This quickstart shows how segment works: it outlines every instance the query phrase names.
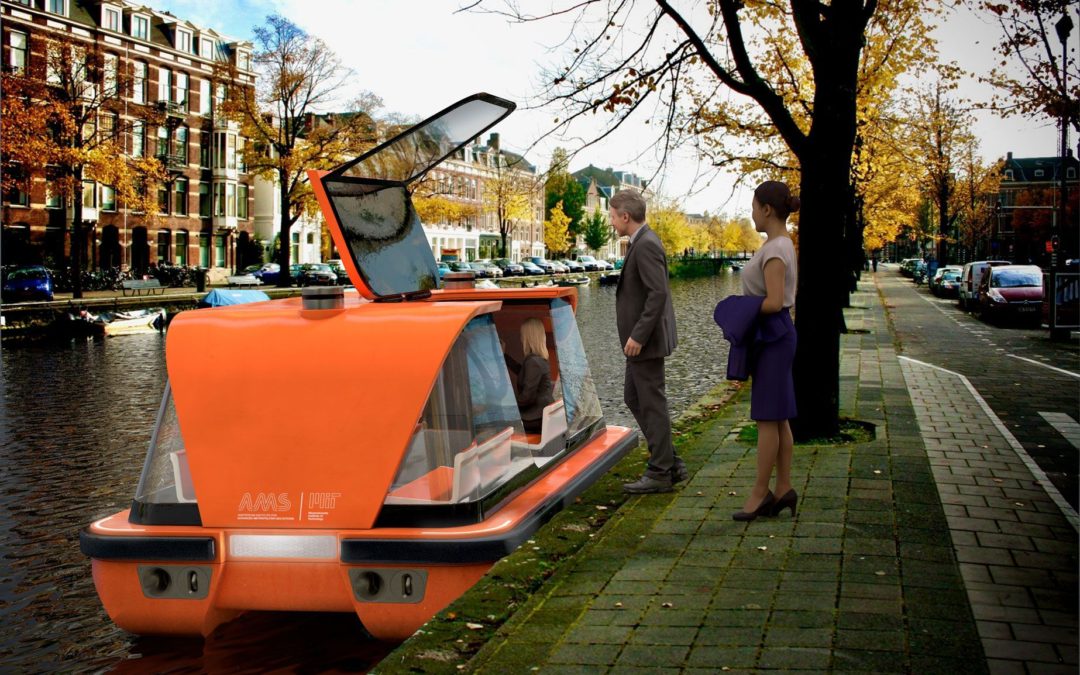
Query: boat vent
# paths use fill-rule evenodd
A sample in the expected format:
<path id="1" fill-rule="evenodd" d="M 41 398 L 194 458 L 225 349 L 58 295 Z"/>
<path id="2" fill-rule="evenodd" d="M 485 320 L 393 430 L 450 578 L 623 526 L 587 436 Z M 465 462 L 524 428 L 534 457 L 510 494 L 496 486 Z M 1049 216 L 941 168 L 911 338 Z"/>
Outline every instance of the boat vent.
<path id="1" fill-rule="evenodd" d="M 457 271 L 455 272 L 449 272 L 445 273 L 442 280 L 444 288 L 448 290 L 467 288 L 475 288 L 475 273 L 468 271 Z"/>

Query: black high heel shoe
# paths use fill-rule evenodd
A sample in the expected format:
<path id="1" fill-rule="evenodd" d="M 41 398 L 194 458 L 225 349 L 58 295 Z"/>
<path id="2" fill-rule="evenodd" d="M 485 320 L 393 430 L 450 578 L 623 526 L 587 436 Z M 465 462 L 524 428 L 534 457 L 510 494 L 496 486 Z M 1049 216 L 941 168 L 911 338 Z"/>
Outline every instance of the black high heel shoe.
<path id="1" fill-rule="evenodd" d="M 785 509 L 790 509 L 791 515 L 793 519 L 796 515 L 798 497 L 795 489 L 791 489 L 772 504 L 771 516 L 777 516 Z"/>
<path id="2" fill-rule="evenodd" d="M 751 512 L 740 511 L 733 514 L 732 519 L 736 521 L 751 521 L 760 516 L 767 516 L 772 515 L 772 510 L 775 500 L 773 493 L 769 491 L 757 508 Z"/>

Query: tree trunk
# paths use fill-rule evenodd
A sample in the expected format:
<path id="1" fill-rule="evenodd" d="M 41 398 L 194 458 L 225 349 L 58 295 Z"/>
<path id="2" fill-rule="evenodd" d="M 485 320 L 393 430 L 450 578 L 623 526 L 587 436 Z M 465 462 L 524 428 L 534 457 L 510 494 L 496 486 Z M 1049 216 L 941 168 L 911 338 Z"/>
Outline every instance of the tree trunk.
<path id="1" fill-rule="evenodd" d="M 72 215 L 71 251 L 72 285 L 73 299 L 79 299 L 83 297 L 82 279 L 81 275 L 83 267 L 83 253 L 85 249 L 82 220 L 83 211 L 82 198 L 82 168 L 78 167 L 72 170 L 73 181 L 75 185 L 72 196 Z"/>
<path id="2" fill-rule="evenodd" d="M 278 263 L 280 267 L 277 286 L 284 288 L 291 286 L 291 276 L 289 272 L 291 258 L 290 253 L 291 240 L 290 233 L 292 222 L 288 188 L 284 176 L 279 172 L 279 178 L 280 227 Z"/>

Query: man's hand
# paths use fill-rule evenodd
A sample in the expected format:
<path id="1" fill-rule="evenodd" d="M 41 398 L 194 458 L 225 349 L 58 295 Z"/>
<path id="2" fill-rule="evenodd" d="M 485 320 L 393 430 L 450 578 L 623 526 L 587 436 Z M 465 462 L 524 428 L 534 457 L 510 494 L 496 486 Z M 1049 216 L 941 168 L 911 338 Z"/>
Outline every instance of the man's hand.
<path id="1" fill-rule="evenodd" d="M 639 355 L 643 346 L 632 338 L 629 337 L 624 347 L 624 354 L 628 357 L 633 357 Z"/>

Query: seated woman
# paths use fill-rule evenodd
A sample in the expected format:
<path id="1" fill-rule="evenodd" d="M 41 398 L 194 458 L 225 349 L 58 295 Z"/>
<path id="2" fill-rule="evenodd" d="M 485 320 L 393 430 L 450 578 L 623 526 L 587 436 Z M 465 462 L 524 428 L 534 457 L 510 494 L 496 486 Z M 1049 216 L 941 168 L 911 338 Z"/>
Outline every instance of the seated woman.
<path id="1" fill-rule="evenodd" d="M 542 322 L 536 318 L 530 318 L 521 325 L 521 338 L 524 357 L 519 369 L 514 369 L 517 374 L 517 384 L 515 393 L 525 432 L 531 434 L 541 433 L 544 408 L 554 402 L 553 390 L 548 359 L 545 330 Z"/>

